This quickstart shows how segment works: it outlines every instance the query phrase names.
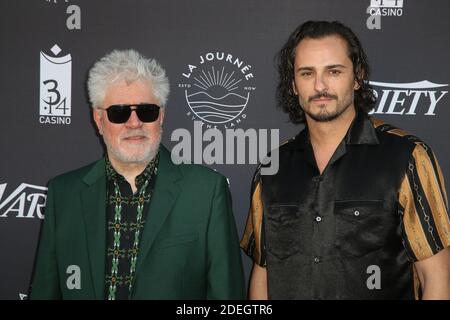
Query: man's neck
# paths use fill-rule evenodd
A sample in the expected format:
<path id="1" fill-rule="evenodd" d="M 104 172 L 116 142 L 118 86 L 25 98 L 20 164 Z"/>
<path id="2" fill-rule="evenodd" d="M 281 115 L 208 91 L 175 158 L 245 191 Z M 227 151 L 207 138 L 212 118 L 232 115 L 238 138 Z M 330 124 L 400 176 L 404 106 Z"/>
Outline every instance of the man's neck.
<path id="1" fill-rule="evenodd" d="M 322 173 L 338 146 L 346 134 L 350 126 L 356 115 L 355 108 L 350 106 L 346 111 L 337 118 L 328 122 L 318 122 L 307 116 L 306 119 L 310 138 L 319 171 Z"/>
<path id="2" fill-rule="evenodd" d="M 113 158 L 113 157 L 109 156 L 109 161 L 110 159 L 111 164 L 116 171 L 118 173 L 123 176 L 130 185 L 134 194 L 137 190 L 136 181 L 136 177 L 143 172 L 146 167 L 149 163 L 124 163 Z"/>

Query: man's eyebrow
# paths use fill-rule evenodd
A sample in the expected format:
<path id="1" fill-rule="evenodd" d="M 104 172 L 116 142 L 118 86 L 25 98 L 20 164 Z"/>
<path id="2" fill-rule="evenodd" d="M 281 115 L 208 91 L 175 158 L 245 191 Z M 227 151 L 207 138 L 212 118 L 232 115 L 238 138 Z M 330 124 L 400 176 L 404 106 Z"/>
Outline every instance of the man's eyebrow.
<path id="1" fill-rule="evenodd" d="M 341 68 L 345 68 L 347 67 L 341 64 L 331 64 L 333 65 L 329 65 L 325 66 L 326 69 Z M 296 69 L 297 73 L 299 71 L 310 71 L 315 69 L 314 67 L 310 66 L 304 66 Z"/>
<path id="2" fill-rule="evenodd" d="M 315 69 L 313 67 L 305 66 L 306 67 L 301 67 L 297 68 L 296 72 L 297 71 L 305 71 L 303 70 L 310 71 Z"/>
<path id="3" fill-rule="evenodd" d="M 327 69 L 340 68 L 346 68 L 346 66 L 339 64 L 332 64 L 334 65 L 330 65 L 326 66 Z"/>

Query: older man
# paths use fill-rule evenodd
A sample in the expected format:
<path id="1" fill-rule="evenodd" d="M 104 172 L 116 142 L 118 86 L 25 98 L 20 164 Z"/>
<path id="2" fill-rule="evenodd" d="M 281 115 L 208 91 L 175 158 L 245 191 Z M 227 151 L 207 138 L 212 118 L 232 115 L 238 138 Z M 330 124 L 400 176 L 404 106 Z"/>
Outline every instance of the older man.
<path id="1" fill-rule="evenodd" d="M 169 90 L 169 84 L 165 72 L 155 60 L 147 59 L 133 50 L 120 51 L 115 50 L 98 61 L 89 72 L 88 90 L 93 109 L 93 117 L 106 146 L 106 156 L 90 165 L 55 178 L 49 184 L 46 213 L 31 290 L 31 299 L 239 299 L 244 297 L 244 282 L 238 241 L 226 179 L 213 171 L 197 165 L 174 165 L 167 149 L 160 144 L 165 107 Z"/>

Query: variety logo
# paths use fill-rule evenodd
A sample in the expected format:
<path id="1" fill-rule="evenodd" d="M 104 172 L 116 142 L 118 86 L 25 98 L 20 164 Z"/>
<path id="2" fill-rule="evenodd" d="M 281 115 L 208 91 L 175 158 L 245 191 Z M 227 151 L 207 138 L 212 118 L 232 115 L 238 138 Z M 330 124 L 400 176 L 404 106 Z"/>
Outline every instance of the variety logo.
<path id="1" fill-rule="evenodd" d="M 367 20 L 366 24 L 368 29 L 381 29 L 381 17 L 390 16 L 398 17 L 403 15 L 403 0 L 371 0 L 370 5 L 365 12 L 370 15 Z"/>
<path id="2" fill-rule="evenodd" d="M 58 56 L 62 50 L 56 43 L 50 50 L 54 56 L 48 55 L 41 51 L 40 54 L 40 113 L 39 122 L 43 124 L 71 124 L 71 89 L 72 67 L 72 59 L 70 54 L 63 56 Z"/>
<path id="3" fill-rule="evenodd" d="M 47 188 L 41 186 L 24 183 L 22 183 L 8 196 L 5 195 L 5 191 L 8 183 L 4 183 L 0 185 L 0 218 L 5 218 L 13 215 L 18 218 L 32 218 L 36 217 L 40 219 L 44 219 L 43 210 L 45 206 Z"/>
<path id="4" fill-rule="evenodd" d="M 444 96 L 449 92 L 446 90 L 441 89 L 447 87 L 450 85 L 448 84 L 439 84 L 424 80 L 424 81 L 408 83 L 392 83 L 369 81 L 374 90 L 378 103 L 376 107 L 371 113 L 374 114 L 383 114 L 412 115 L 421 114 L 429 116 L 435 116 L 438 109 L 438 102 L 441 106 Z"/>
<path id="5" fill-rule="evenodd" d="M 183 89 L 186 102 L 190 110 L 187 114 L 193 120 L 197 120 L 207 124 L 207 128 L 217 128 L 217 126 L 222 126 L 228 128 L 234 127 L 246 118 L 245 110 L 250 100 L 251 93 L 257 89 L 253 84 L 253 77 L 252 66 L 248 64 L 241 59 L 229 53 L 221 52 L 209 52 L 200 56 L 197 64 L 188 64 L 186 71 L 182 74 L 183 82 L 178 84 L 179 88 Z"/>

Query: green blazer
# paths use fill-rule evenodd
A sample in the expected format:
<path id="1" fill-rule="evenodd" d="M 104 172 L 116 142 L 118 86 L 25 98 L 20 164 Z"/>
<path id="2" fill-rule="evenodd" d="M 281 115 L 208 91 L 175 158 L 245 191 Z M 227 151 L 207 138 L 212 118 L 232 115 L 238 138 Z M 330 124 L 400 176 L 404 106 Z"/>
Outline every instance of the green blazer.
<path id="1" fill-rule="evenodd" d="M 227 181 L 222 175 L 199 165 L 173 164 L 168 150 L 161 145 L 158 173 L 145 227 L 142 235 L 133 288 L 131 294 L 131 299 L 244 299 L 245 288 L 239 245 Z M 55 178 L 49 184 L 45 215 L 30 294 L 30 299 L 105 299 L 106 231 L 106 181 L 105 158 L 94 163 Z"/>

